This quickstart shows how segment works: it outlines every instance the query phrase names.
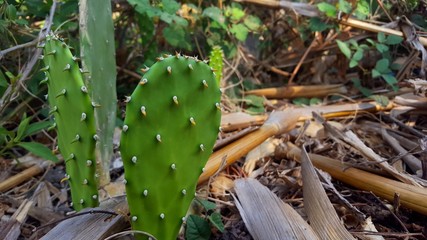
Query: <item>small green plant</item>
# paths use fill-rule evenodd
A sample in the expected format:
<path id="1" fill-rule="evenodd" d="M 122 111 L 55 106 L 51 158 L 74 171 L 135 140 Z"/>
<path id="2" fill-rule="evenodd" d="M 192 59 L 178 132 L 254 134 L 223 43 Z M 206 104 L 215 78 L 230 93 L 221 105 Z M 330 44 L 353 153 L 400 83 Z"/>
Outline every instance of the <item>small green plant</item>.
<path id="1" fill-rule="evenodd" d="M 224 225 L 222 221 L 221 214 L 215 210 L 216 208 L 216 204 L 212 202 L 205 200 L 196 198 L 194 202 L 198 205 L 203 208 L 204 217 L 198 215 L 192 214 L 188 216 L 186 224 L 185 239 L 190 240 L 206 240 L 210 239 L 212 233 L 211 228 L 213 227 L 221 232 L 224 232 Z"/>
<path id="2" fill-rule="evenodd" d="M 11 150 L 12 148 L 17 147 L 21 147 L 34 154 L 45 159 L 50 160 L 56 162 L 58 161 L 57 157 L 53 154 L 51 150 L 41 143 L 24 141 L 25 139 L 38 133 L 42 130 L 48 129 L 53 123 L 49 121 L 42 121 L 38 122 L 30 123 L 32 117 L 28 117 L 24 114 L 21 121 L 16 129 L 12 131 L 7 130 L 5 127 L 0 127 L 0 144 L 1 148 L 0 152 L 0 156 L 14 158 L 16 157 Z"/>
<path id="3" fill-rule="evenodd" d="M 132 225 L 134 229 L 148 232 L 158 239 L 171 240 L 177 237 L 181 224 L 186 221 L 185 215 L 194 196 L 197 180 L 204 169 L 203 168 L 211 153 L 219 130 L 220 118 L 220 100 L 221 94 L 215 78 L 215 74 L 206 63 L 195 58 L 177 54 L 173 56 L 159 57 L 157 62 L 149 68 L 144 69 L 146 73 L 133 93 L 127 100 L 126 115 L 120 145 L 125 171 L 125 177 L 127 197 L 131 214 Z"/>
<path id="4" fill-rule="evenodd" d="M 394 35 L 390 35 L 386 36 L 384 33 L 380 32 L 377 36 L 377 41 L 370 39 L 366 39 L 366 43 L 359 44 L 358 42 L 351 38 L 348 42 L 337 40 L 338 47 L 343 54 L 349 61 L 349 67 L 352 68 L 357 66 L 363 69 L 363 67 L 360 63 L 363 58 L 365 53 L 369 51 L 377 51 L 381 57 L 376 63 L 374 68 L 370 70 L 372 78 L 381 78 L 385 80 L 388 85 L 392 87 L 394 91 L 398 90 L 397 81 L 393 74 L 392 69 L 396 67 L 391 64 L 392 59 L 390 52 L 390 47 L 394 45 L 400 44 L 403 40 L 403 38 Z M 362 93 L 366 94 L 369 92 L 364 89 L 358 88 L 362 91 Z M 356 80 L 355 85 L 361 87 L 361 83 Z"/>

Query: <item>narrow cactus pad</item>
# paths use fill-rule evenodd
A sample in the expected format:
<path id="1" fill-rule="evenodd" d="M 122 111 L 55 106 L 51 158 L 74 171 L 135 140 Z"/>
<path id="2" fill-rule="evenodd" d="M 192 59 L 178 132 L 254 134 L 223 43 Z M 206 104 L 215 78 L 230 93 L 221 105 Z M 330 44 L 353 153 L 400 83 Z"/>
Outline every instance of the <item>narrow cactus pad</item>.
<path id="1" fill-rule="evenodd" d="M 133 228 L 145 231 L 162 240 L 176 239 L 179 230 L 189 206 L 195 194 L 197 179 L 202 172 L 204 166 L 212 151 L 219 129 L 221 112 L 220 107 L 220 98 L 221 94 L 215 79 L 215 75 L 207 64 L 195 58 L 176 55 L 158 59 L 152 67 L 148 69 L 132 95 L 128 98 L 126 113 L 121 140 L 121 151 L 124 164 L 127 195 Z"/>
<path id="2" fill-rule="evenodd" d="M 214 46 L 211 51 L 210 54 L 210 60 L 209 65 L 215 70 L 216 76 L 216 80 L 219 86 L 221 85 L 220 83 L 222 78 L 223 64 L 224 54 L 222 48 L 219 46 Z"/>
<path id="3" fill-rule="evenodd" d="M 55 36 L 47 36 L 46 42 L 44 48 L 44 56 L 43 58 L 45 66 L 42 70 L 46 72 L 46 79 L 48 86 L 48 99 L 50 107 L 55 119 L 55 123 L 57 127 L 59 149 L 64 158 L 66 165 L 67 178 L 70 184 L 73 204 L 76 210 L 80 210 L 87 207 L 94 207 L 98 205 L 98 196 L 97 181 L 95 175 L 96 164 L 95 157 L 96 132 L 93 105 L 87 92 L 87 88 L 84 84 L 77 60 L 71 53 L 69 47 Z"/>

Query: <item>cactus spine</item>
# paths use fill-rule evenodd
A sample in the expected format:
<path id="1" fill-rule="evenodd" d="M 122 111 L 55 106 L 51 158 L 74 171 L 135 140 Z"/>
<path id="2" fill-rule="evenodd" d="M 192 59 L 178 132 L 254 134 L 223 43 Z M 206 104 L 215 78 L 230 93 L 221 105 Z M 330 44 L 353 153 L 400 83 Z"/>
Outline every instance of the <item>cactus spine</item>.
<path id="1" fill-rule="evenodd" d="M 99 139 L 96 157 L 97 161 L 97 170 L 99 177 L 99 181 L 101 186 L 108 184 L 110 180 L 109 169 L 112 156 L 113 148 L 112 140 L 114 131 L 116 116 L 116 105 L 117 101 L 116 92 L 116 70 L 115 53 L 114 30 L 111 7 L 111 1 L 107 0 L 79 0 L 79 6 L 80 42 L 82 63 L 85 70 L 89 71 L 91 75 L 86 75 L 86 80 L 92 100 L 101 106 L 95 109 L 96 123 Z"/>
<path id="2" fill-rule="evenodd" d="M 46 78 L 48 86 L 48 101 L 51 108 L 50 113 L 54 115 L 55 121 L 57 128 L 59 149 L 66 163 L 66 177 L 70 183 L 73 205 L 76 210 L 80 210 L 87 207 L 94 207 L 98 205 L 98 193 L 97 180 L 95 176 L 95 148 L 97 137 L 95 128 L 94 107 L 88 94 L 87 88 L 83 81 L 81 71 L 77 62 L 77 58 L 73 57 L 68 46 L 57 37 L 48 35 L 44 47 L 44 55 L 43 59 L 45 66 L 42 70 L 46 72 Z"/>
<path id="3" fill-rule="evenodd" d="M 213 68 L 216 74 L 216 76 L 215 77 L 218 85 L 221 86 L 222 73 L 223 69 L 223 61 L 224 55 L 221 47 L 219 46 L 214 46 L 211 51 L 210 54 L 210 59 L 209 66 Z"/>
<path id="4" fill-rule="evenodd" d="M 121 151 L 124 164 L 127 196 L 131 214 L 132 225 L 134 229 L 145 231 L 162 240 L 175 239 L 190 204 L 195 194 L 197 180 L 211 152 L 218 133 L 220 121 L 220 98 L 221 94 L 212 69 L 204 62 L 191 57 L 183 57 L 178 54 L 174 56 L 159 57 L 156 63 L 147 71 L 133 93 L 127 100 L 126 116 L 121 139 Z"/>

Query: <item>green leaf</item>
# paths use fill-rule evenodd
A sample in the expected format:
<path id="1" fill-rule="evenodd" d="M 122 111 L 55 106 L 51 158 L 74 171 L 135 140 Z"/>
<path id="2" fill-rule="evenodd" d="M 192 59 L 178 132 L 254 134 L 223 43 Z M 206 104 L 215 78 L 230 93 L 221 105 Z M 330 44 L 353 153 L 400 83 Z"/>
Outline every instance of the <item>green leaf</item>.
<path id="1" fill-rule="evenodd" d="M 171 24 L 163 29 L 163 35 L 166 40 L 171 46 L 183 48 L 187 50 L 192 50 L 192 46 L 186 38 L 187 38 L 186 32 L 184 28 L 180 26 L 175 24 Z"/>
<path id="2" fill-rule="evenodd" d="M 367 18 L 367 17 L 370 13 L 370 5 L 368 1 L 366 0 L 360 0 L 357 2 L 357 6 L 356 9 L 355 14 L 357 18 L 363 20 Z"/>
<path id="3" fill-rule="evenodd" d="M 232 21 L 237 22 L 241 20 L 245 15 L 244 11 L 241 9 L 237 7 L 230 7 L 226 9 L 225 15 L 229 17 Z"/>
<path id="4" fill-rule="evenodd" d="M 375 44 L 377 45 L 375 46 L 377 50 L 381 53 L 384 53 L 389 50 L 389 47 L 388 46 L 384 44 L 378 43 L 379 44 Z"/>
<path id="5" fill-rule="evenodd" d="M 386 96 L 380 95 L 373 95 L 369 96 L 369 98 L 374 100 L 374 101 L 378 103 L 382 106 L 385 107 L 389 104 L 389 100 Z"/>
<path id="6" fill-rule="evenodd" d="M 252 15 L 249 15 L 244 19 L 244 23 L 247 28 L 253 31 L 258 31 L 262 24 L 261 20 L 257 17 Z"/>
<path id="7" fill-rule="evenodd" d="M 335 17 L 337 14 L 337 10 L 334 6 L 330 4 L 325 2 L 320 2 L 322 3 L 317 4 L 318 10 L 326 14 L 326 16 L 331 17 Z"/>
<path id="8" fill-rule="evenodd" d="M 230 32 L 234 34 L 234 35 L 238 40 L 243 42 L 244 41 L 246 40 L 249 30 L 248 29 L 245 25 L 241 24 L 233 24 L 231 28 L 230 27 Z"/>
<path id="9" fill-rule="evenodd" d="M 213 212 L 208 218 L 212 225 L 216 227 L 220 232 L 224 232 L 224 225 L 222 221 L 221 214 L 217 212 Z"/>
<path id="10" fill-rule="evenodd" d="M 377 36 L 378 42 L 383 43 L 385 43 L 386 39 L 386 37 L 384 33 L 383 32 L 379 32 Z"/>
<path id="11" fill-rule="evenodd" d="M 379 70 L 373 69 L 372 69 L 371 73 L 373 78 L 375 78 L 381 76 L 381 72 L 377 71 Z"/>
<path id="12" fill-rule="evenodd" d="M 28 117 L 29 118 L 24 117 L 23 121 L 22 119 L 18 127 L 17 134 L 15 138 L 14 137 L 14 142 L 19 142 L 23 137 L 23 135 L 27 128 L 29 124 L 30 118 Z"/>
<path id="13" fill-rule="evenodd" d="M 389 85 L 393 88 L 394 91 L 398 91 L 399 89 L 398 85 L 397 87 L 397 82 L 398 82 L 396 78 L 393 76 L 389 74 L 383 74 L 380 76 L 384 78 L 384 79 L 387 83 Z"/>
<path id="14" fill-rule="evenodd" d="M 389 45 L 393 45 L 400 44 L 403 40 L 403 38 L 399 36 L 393 35 L 389 35 L 387 38 L 385 43 Z"/>
<path id="15" fill-rule="evenodd" d="M 345 55 L 347 59 L 350 59 L 351 57 L 351 49 L 350 49 L 348 44 L 344 42 L 343 42 L 340 40 L 336 40 L 338 46 L 341 52 Z"/>
<path id="16" fill-rule="evenodd" d="M 352 59 L 356 61 L 360 61 L 363 57 L 364 50 L 362 48 L 358 48 L 354 54 L 352 58 Z"/>
<path id="17" fill-rule="evenodd" d="M 22 137 L 30 136 L 44 129 L 46 129 L 51 126 L 52 126 L 52 122 L 48 121 L 41 121 L 43 122 L 38 122 L 30 124 L 26 130 L 25 131 Z"/>
<path id="18" fill-rule="evenodd" d="M 354 78 L 355 79 L 351 79 L 354 85 L 364 96 L 368 97 L 368 96 L 372 95 L 372 91 L 369 89 L 362 86 L 361 83 L 360 79 Z"/>
<path id="19" fill-rule="evenodd" d="M 223 28 L 224 29 L 228 28 L 227 27 L 225 23 L 225 18 L 222 13 L 222 12 L 219 8 L 215 7 L 208 7 L 203 10 L 202 16 L 205 16 L 210 18 L 219 24 L 219 26 Z"/>
<path id="20" fill-rule="evenodd" d="M 9 4 L 8 6 L 7 4 L 5 11 L 4 10 L 5 18 L 11 21 L 14 21 L 17 17 L 17 10 L 15 6 L 11 4 Z"/>
<path id="21" fill-rule="evenodd" d="M 58 162 L 58 160 L 56 156 L 52 154 L 52 151 L 44 145 L 40 143 L 34 142 L 21 142 L 17 144 L 18 146 L 22 147 L 32 153 L 47 160 L 50 160 L 54 162 Z"/>
<path id="22" fill-rule="evenodd" d="M 207 211 L 216 209 L 216 204 L 213 202 L 207 201 L 209 200 L 202 199 L 198 199 L 198 201 L 203 207 Z"/>
<path id="23" fill-rule="evenodd" d="M 330 24 L 326 24 L 321 18 L 317 17 L 313 17 L 309 19 L 309 27 L 311 31 L 320 32 L 334 27 L 334 25 Z"/>
<path id="24" fill-rule="evenodd" d="M 358 61 L 357 61 L 353 59 L 351 59 L 349 63 L 349 67 L 352 68 L 357 66 L 358 65 Z"/>
<path id="25" fill-rule="evenodd" d="M 375 67 L 375 71 L 376 70 L 379 72 L 383 74 L 385 73 L 389 73 L 391 70 L 389 68 L 389 60 L 385 58 L 378 60 Z"/>
<path id="26" fill-rule="evenodd" d="M 299 97 L 295 98 L 292 100 L 293 104 L 297 105 L 298 106 L 309 106 L 310 102 L 310 99 L 303 97 Z"/>
<path id="27" fill-rule="evenodd" d="M 346 0 L 339 0 L 339 10 L 345 13 L 349 14 L 352 10 L 352 5 Z"/>
<path id="28" fill-rule="evenodd" d="M 322 100 L 319 98 L 311 98 L 309 101 L 309 105 L 312 106 L 314 105 L 318 105 L 322 103 Z"/>
<path id="29" fill-rule="evenodd" d="M 164 11 L 170 14 L 174 14 L 179 10 L 181 6 L 180 3 L 174 0 L 162 0 L 162 7 Z"/>
<path id="30" fill-rule="evenodd" d="M 187 219 L 185 238 L 187 240 L 207 240 L 210 238 L 211 232 L 209 223 L 202 218 L 202 217 L 195 215 L 190 215 Z"/>

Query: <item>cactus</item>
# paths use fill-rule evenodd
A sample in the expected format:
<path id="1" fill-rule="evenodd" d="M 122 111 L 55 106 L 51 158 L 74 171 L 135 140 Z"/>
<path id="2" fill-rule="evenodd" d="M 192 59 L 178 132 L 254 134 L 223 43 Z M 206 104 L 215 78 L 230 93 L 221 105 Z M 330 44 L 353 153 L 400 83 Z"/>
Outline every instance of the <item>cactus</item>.
<path id="1" fill-rule="evenodd" d="M 218 85 L 221 86 L 222 73 L 223 67 L 223 61 L 224 55 L 222 50 L 220 46 L 214 46 L 211 51 L 210 54 L 210 59 L 209 66 L 213 68 L 216 74 L 216 80 Z"/>
<path id="2" fill-rule="evenodd" d="M 116 118 L 116 106 L 117 102 L 116 91 L 116 67 L 115 56 L 114 27 L 112 18 L 111 1 L 107 0 L 79 0 L 79 7 L 80 41 L 82 65 L 92 74 L 84 76 L 87 83 L 92 100 L 98 103 L 100 107 L 95 109 L 97 133 L 99 137 L 99 142 L 97 145 L 97 152 L 96 156 L 97 170 L 99 177 L 100 187 L 108 184 L 110 180 L 109 169 L 113 151 L 113 136 Z"/>
<path id="3" fill-rule="evenodd" d="M 126 114 L 121 139 L 121 152 L 125 170 L 125 182 L 133 229 L 145 231 L 162 240 L 176 239 L 181 225 L 185 219 L 185 215 L 194 196 L 198 177 L 202 173 L 203 168 L 211 153 L 218 133 L 220 121 L 220 92 L 212 69 L 204 62 L 191 57 L 184 57 L 177 54 L 173 56 L 160 57 L 152 67 L 144 69 L 145 73 L 142 79 L 131 96 L 127 98 Z"/>
<path id="4" fill-rule="evenodd" d="M 72 200 L 75 209 L 80 210 L 87 207 L 94 207 L 98 205 L 98 197 L 95 160 L 95 147 L 97 138 L 95 125 L 94 112 L 94 108 L 97 104 L 92 103 L 88 94 L 87 89 L 83 81 L 81 71 L 77 62 L 79 59 L 73 56 L 68 46 L 56 36 L 48 35 L 44 47 L 44 55 L 43 59 L 45 66 L 42 70 L 46 72 L 46 79 L 42 82 L 47 82 L 48 86 L 48 101 L 55 119 L 55 123 L 57 128 L 59 149 L 66 163 L 66 177 L 70 183 Z"/>

